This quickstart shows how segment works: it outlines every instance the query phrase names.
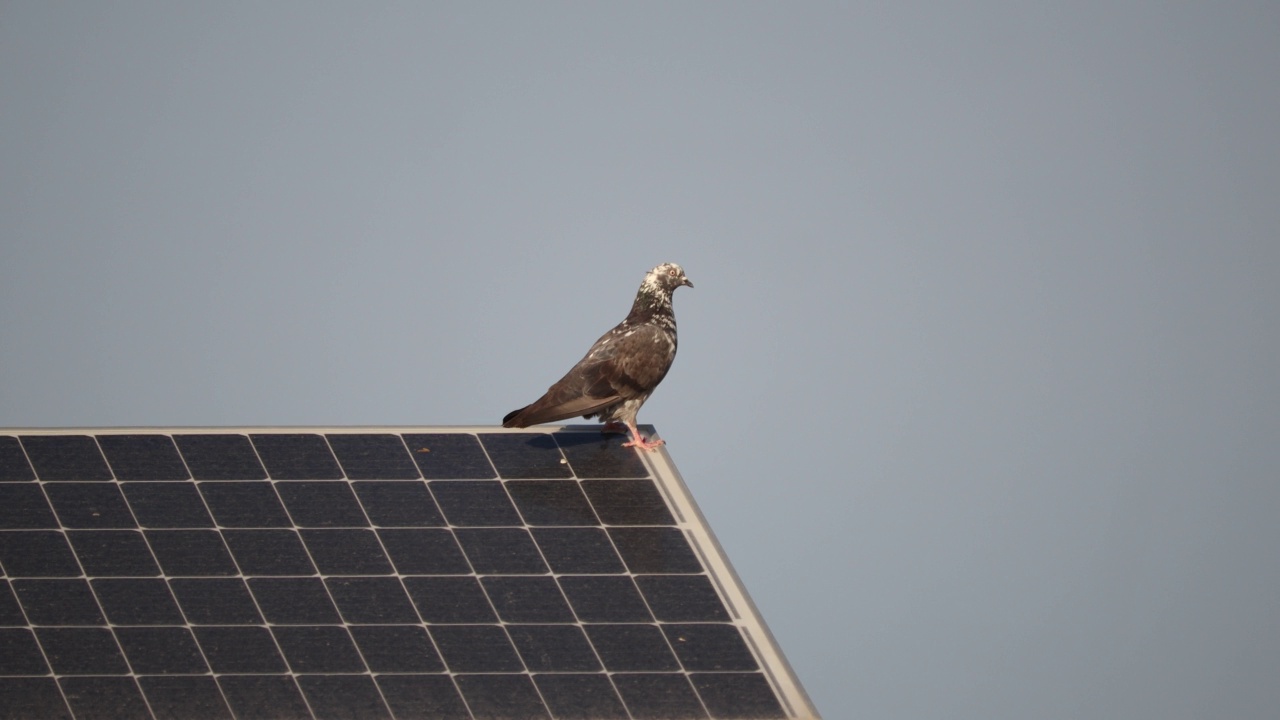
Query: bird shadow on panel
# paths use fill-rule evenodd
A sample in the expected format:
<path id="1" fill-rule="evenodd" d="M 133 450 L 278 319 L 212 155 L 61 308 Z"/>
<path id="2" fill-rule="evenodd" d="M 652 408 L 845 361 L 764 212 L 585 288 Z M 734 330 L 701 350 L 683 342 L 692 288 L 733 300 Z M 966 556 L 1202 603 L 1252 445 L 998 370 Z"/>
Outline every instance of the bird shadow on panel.
<path id="1" fill-rule="evenodd" d="M 577 478 L 634 478 L 649 477 L 649 472 L 635 448 L 622 446 L 628 440 L 625 434 L 601 431 L 600 427 L 576 426 L 557 431 L 551 435 L 559 446 Z M 644 426 L 645 434 L 652 437 L 653 431 L 651 426 Z"/>

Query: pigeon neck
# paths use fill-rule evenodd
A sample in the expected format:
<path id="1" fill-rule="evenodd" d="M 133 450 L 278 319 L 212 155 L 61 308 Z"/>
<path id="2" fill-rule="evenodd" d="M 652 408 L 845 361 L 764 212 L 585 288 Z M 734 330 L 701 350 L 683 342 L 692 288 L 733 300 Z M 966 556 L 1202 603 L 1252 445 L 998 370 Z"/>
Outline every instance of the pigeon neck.
<path id="1" fill-rule="evenodd" d="M 629 319 L 648 317 L 658 314 L 671 314 L 671 297 L 669 292 L 665 292 L 658 288 L 654 288 L 644 285 L 640 289 L 633 304 Z"/>

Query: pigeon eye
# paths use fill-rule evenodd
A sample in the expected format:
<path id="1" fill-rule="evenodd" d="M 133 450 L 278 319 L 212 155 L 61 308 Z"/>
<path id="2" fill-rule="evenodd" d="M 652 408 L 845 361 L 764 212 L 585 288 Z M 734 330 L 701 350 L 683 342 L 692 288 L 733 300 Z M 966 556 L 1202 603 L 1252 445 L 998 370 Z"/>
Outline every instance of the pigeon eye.
<path id="1" fill-rule="evenodd" d="M 675 269 L 674 268 L 670 268 L 669 270 L 668 268 L 668 275 L 674 277 L 675 277 L 677 273 Z"/>

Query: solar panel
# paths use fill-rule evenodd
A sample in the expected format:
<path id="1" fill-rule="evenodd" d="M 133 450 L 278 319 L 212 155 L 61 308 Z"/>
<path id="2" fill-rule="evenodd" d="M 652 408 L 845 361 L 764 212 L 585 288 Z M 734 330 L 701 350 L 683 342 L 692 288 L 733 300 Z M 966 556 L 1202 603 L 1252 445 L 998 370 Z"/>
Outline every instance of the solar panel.
<path id="1" fill-rule="evenodd" d="M 573 427 L 517 432 L 491 428 L 325 428 L 76 430 L 0 430 L 0 718 L 814 718 L 818 717 L 711 534 L 666 453 L 622 449 L 623 437 Z"/>

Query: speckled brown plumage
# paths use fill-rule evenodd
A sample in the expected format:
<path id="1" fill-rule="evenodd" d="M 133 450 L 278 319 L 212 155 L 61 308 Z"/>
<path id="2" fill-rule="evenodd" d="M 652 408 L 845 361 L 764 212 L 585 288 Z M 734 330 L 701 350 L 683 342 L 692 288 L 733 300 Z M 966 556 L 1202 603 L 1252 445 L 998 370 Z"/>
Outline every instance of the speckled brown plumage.
<path id="1" fill-rule="evenodd" d="M 677 350 L 676 323 L 672 306 L 672 293 L 679 286 L 693 287 L 680 265 L 665 262 L 648 272 L 637 294 L 630 313 L 621 323 L 599 338 L 583 358 L 538 400 L 505 416 L 502 426 L 518 428 L 580 416 L 587 418 L 599 417 L 610 430 L 623 423 L 631 434 L 631 441 L 623 445 L 649 450 L 664 444 L 662 440 L 648 441 L 640 435 L 635 423 L 638 411 L 670 369 Z"/>

